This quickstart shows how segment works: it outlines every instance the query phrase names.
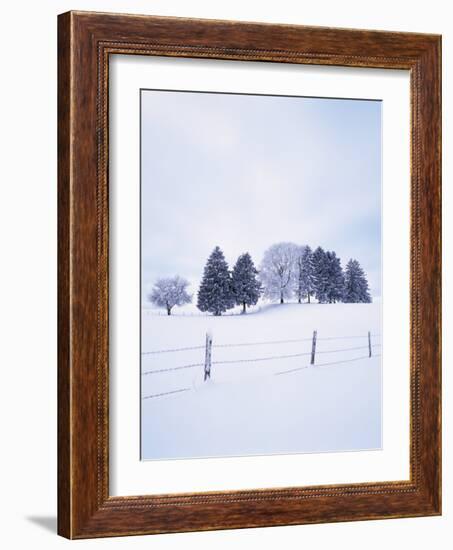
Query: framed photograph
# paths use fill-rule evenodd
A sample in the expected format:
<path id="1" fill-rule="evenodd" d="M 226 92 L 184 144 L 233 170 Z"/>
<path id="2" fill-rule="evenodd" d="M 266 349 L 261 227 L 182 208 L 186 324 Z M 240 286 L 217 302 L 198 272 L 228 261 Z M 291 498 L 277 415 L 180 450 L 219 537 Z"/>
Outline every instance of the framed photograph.
<path id="1" fill-rule="evenodd" d="M 436 515 L 441 514 L 441 233 L 441 38 L 434 35 L 80 12 L 59 15 L 58 195 L 59 211 L 58 531 L 67 538 L 80 538 Z"/>

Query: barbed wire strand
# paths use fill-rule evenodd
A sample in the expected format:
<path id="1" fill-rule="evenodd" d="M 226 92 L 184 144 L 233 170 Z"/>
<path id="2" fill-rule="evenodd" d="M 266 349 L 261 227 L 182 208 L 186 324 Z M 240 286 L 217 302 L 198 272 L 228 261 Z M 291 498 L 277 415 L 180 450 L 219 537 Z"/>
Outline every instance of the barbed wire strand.
<path id="1" fill-rule="evenodd" d="M 312 341 L 312 337 L 308 338 L 283 340 L 269 341 L 253 342 L 248 342 L 235 344 L 229 343 L 231 344 L 213 344 L 213 348 L 241 347 L 251 346 L 264 345 L 275 345 L 291 343 L 295 343 L 308 341 Z"/>
<path id="2" fill-rule="evenodd" d="M 321 337 L 316 338 L 319 341 L 326 340 L 340 340 L 364 338 L 368 338 L 368 334 L 364 335 L 346 336 Z M 380 334 L 370 334 L 370 337 L 374 338 L 379 337 L 380 337 Z"/>
<path id="3" fill-rule="evenodd" d="M 369 347 L 368 345 L 364 346 L 349 348 L 338 349 L 330 350 L 316 350 L 316 354 L 315 355 L 321 354 L 336 353 L 348 351 L 354 351 L 364 349 L 368 349 Z M 379 344 L 375 344 L 370 347 L 379 347 L 381 345 Z"/>
<path id="4" fill-rule="evenodd" d="M 378 354 L 371 357 L 367 356 L 369 355 L 333 362 L 316 364 L 314 365 L 304 366 L 284 371 L 280 371 L 273 374 L 277 376 L 287 374 L 310 368 L 315 369 L 322 367 L 332 366 L 334 365 L 352 362 L 365 359 L 371 359 L 377 357 L 382 357 Z"/>
<path id="5" fill-rule="evenodd" d="M 150 351 L 142 352 L 142 355 L 147 355 L 164 353 L 168 353 L 185 351 L 189 351 L 201 349 L 205 349 L 205 346 L 193 346 L 191 347 L 173 348 L 161 350 L 154 350 Z"/>
<path id="6" fill-rule="evenodd" d="M 142 375 L 146 375 L 160 373 L 174 371 L 204 366 L 204 363 L 198 363 L 196 364 L 191 364 L 174 367 L 167 368 L 155 370 L 146 371 L 142 373 Z"/>
<path id="7" fill-rule="evenodd" d="M 153 394 L 142 397 L 143 400 L 149 399 L 166 396 L 167 395 L 189 391 L 193 388 L 183 388 L 181 389 L 175 390 L 167 392 L 157 393 L 159 394 Z"/>
<path id="8" fill-rule="evenodd" d="M 258 358 L 242 359 L 232 360 L 216 361 L 212 361 L 212 365 L 230 364 L 239 363 L 253 362 L 268 361 L 276 359 L 286 359 L 299 357 L 311 355 L 311 352 L 306 352 L 302 353 L 285 355 L 265 357 Z"/>

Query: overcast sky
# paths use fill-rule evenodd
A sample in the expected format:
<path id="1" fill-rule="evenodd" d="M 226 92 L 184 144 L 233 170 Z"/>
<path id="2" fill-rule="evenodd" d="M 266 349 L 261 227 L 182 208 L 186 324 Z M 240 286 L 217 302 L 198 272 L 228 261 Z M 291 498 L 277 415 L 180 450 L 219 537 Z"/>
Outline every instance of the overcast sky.
<path id="1" fill-rule="evenodd" d="M 142 284 L 145 293 L 158 277 L 178 274 L 192 281 L 194 294 L 208 256 L 217 244 L 221 247 L 231 267 L 241 253 L 248 251 L 258 267 L 266 247 L 276 242 L 288 241 L 336 251 L 345 266 L 350 257 L 357 259 L 368 274 L 372 295 L 378 297 L 381 291 L 381 102 L 353 100 L 161 91 L 146 90 L 141 93 L 142 123 Z"/>

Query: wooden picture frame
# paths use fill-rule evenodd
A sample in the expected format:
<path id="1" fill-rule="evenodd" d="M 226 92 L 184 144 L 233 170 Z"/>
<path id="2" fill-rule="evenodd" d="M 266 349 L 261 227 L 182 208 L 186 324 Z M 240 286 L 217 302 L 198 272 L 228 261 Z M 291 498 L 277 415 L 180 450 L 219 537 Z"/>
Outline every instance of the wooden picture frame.
<path id="1" fill-rule="evenodd" d="M 70 12 L 58 16 L 58 250 L 59 262 L 58 285 L 58 533 L 68 538 L 81 538 L 298 524 L 437 515 L 441 514 L 441 70 L 441 37 L 436 35 L 325 28 L 80 12 Z M 411 102 L 411 145 L 410 404 L 410 480 L 325 486 L 125 497 L 109 496 L 109 275 L 108 103 L 109 58 L 111 54 L 182 57 L 382 68 L 410 70 Z"/>

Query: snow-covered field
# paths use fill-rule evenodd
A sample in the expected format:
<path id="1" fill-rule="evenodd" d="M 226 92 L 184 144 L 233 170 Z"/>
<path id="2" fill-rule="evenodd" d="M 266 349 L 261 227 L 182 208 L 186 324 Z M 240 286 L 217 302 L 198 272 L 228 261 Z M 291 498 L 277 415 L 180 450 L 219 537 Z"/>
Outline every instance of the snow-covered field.
<path id="1" fill-rule="evenodd" d="M 142 459 L 151 459 L 254 455 L 377 449 L 381 447 L 381 358 L 380 335 L 381 303 L 370 304 L 303 304 L 265 305 L 246 315 L 226 315 L 219 317 L 175 311 L 173 316 L 161 315 L 155 310 L 142 310 Z M 207 330 L 211 332 L 213 340 L 211 378 L 204 383 L 205 338 Z M 309 365 L 313 330 L 317 330 L 316 362 L 314 366 Z M 368 358 L 368 330 L 372 335 L 372 357 Z M 199 349 L 158 353 L 149 352 L 194 347 Z"/>

